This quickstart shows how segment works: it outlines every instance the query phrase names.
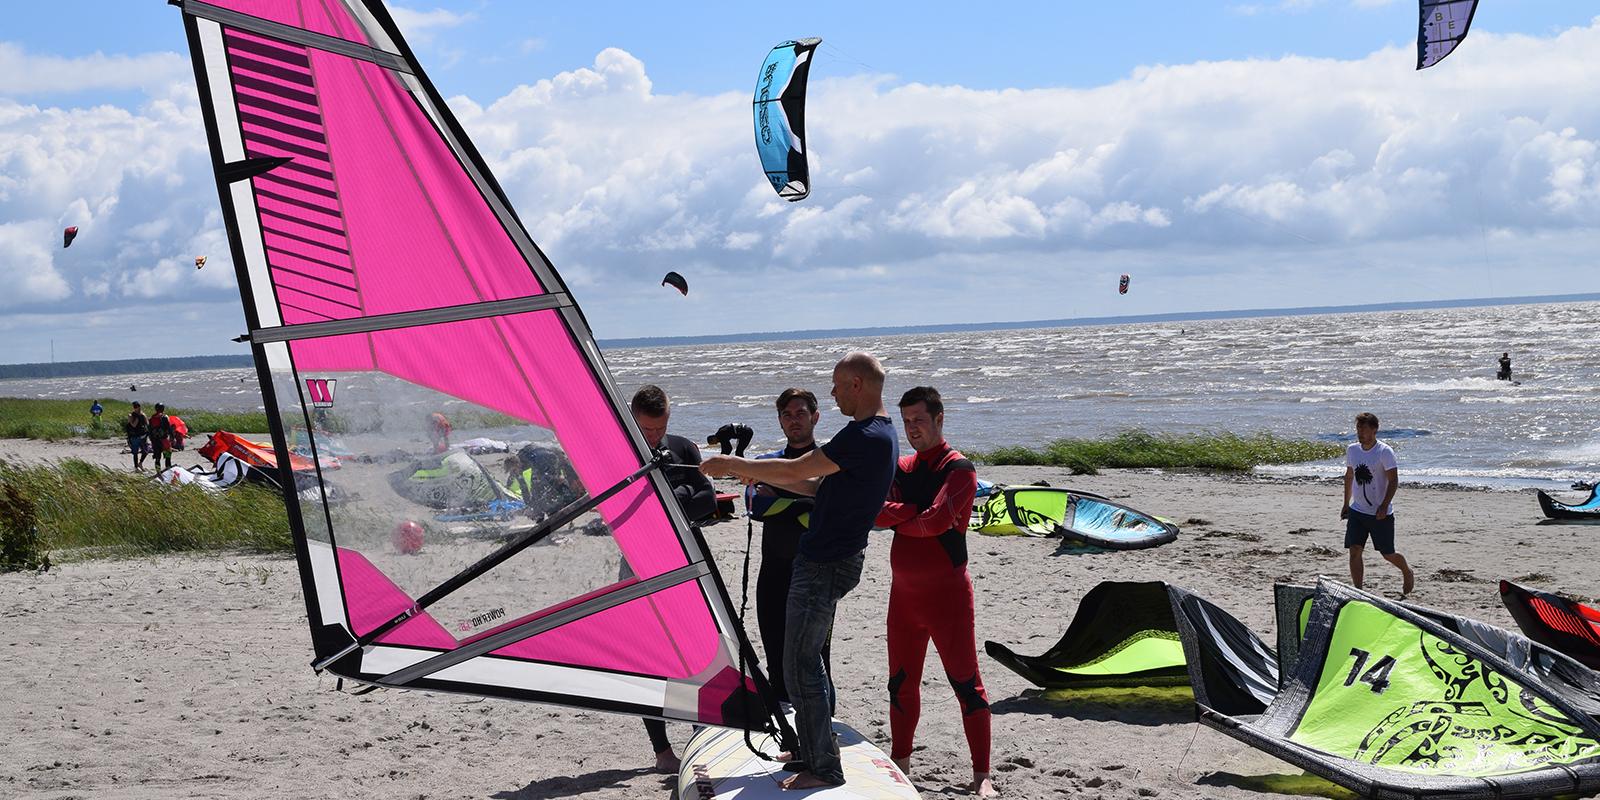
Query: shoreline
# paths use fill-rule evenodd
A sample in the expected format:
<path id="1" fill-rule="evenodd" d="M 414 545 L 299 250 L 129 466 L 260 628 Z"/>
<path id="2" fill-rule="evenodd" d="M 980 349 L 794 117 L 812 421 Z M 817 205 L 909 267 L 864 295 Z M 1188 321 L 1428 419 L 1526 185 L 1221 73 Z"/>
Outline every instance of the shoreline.
<path id="1" fill-rule="evenodd" d="M 11 460 L 26 464 L 56 463 L 68 459 L 76 459 L 112 469 L 131 470 L 131 460 L 121 439 L 75 437 L 59 440 L 0 438 L 0 460 Z M 1342 466 L 1329 464 L 1327 474 L 1315 467 L 1329 462 L 1303 462 L 1295 464 L 1263 465 L 1248 471 L 1212 470 L 1201 468 L 1100 468 L 1101 475 L 1144 474 L 1206 477 L 1217 480 L 1266 483 L 1321 482 L 1338 485 L 1342 474 Z M 1570 480 L 1564 478 L 1478 477 L 1466 475 L 1408 475 L 1402 463 L 1401 477 L 1403 485 L 1450 491 L 1482 491 L 1522 493 L 1538 489 L 1557 492 L 1570 491 Z M 210 432 L 191 433 L 185 450 L 174 452 L 174 465 L 209 464 L 196 451 Z M 1041 469 L 1070 474 L 1066 468 L 995 465 L 979 462 L 981 478 L 993 480 L 988 476 L 998 470 Z M 243 434 L 247 439 L 267 440 L 269 434 Z M 1074 479 L 1095 476 L 1069 476 Z"/>

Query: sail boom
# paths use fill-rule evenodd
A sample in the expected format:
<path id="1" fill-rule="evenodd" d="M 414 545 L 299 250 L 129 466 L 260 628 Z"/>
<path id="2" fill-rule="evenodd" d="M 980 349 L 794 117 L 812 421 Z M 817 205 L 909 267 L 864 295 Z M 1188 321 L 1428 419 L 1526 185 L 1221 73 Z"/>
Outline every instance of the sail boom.
<path id="1" fill-rule="evenodd" d="M 506 300 L 491 301 L 356 318 L 276 326 L 254 330 L 249 333 L 247 341 L 260 343 L 281 342 L 381 331 L 414 326 L 473 320 L 519 313 L 569 307 L 573 305 L 569 295 L 558 293 Z"/>
<path id="2" fill-rule="evenodd" d="M 673 586 L 706 577 L 710 572 L 704 563 L 689 565 L 647 580 L 627 585 L 549 614 L 536 617 L 501 631 L 493 633 L 454 650 L 448 651 L 425 661 L 385 676 L 381 682 L 387 685 L 405 685 L 468 659 L 489 653 L 593 613 L 621 605 Z"/>

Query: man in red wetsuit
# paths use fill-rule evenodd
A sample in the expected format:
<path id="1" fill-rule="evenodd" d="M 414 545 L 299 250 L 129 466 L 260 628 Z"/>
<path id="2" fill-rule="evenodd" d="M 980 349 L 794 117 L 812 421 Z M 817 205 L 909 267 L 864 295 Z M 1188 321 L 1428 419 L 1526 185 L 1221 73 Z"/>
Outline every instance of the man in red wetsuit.
<path id="1" fill-rule="evenodd" d="M 906 392 L 899 402 L 906 437 L 916 453 L 899 458 L 893 486 L 875 525 L 895 529 L 891 553 L 892 582 L 888 613 L 887 632 L 892 759 L 909 775 L 914 735 L 920 712 L 920 686 L 927 647 L 931 639 L 960 704 L 974 771 L 968 790 L 981 797 L 997 796 L 990 777 L 990 711 L 978 667 L 974 625 L 974 591 L 967 567 L 966 535 L 977 483 L 974 465 L 945 442 L 942 431 L 944 418 L 941 396 L 933 387 L 916 387 Z"/>

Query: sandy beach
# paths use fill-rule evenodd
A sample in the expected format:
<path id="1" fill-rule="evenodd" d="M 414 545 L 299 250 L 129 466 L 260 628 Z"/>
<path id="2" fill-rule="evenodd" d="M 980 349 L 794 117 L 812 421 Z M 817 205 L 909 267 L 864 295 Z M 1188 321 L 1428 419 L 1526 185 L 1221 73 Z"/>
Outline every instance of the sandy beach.
<path id="1" fill-rule="evenodd" d="M 342 693 L 308 667 L 311 651 L 296 567 L 291 558 L 219 555 L 66 564 L 43 574 L 0 574 L 4 676 L 0 692 L 11 730 L 0 742 L 0 797 L 194 798 L 356 797 L 529 799 L 663 797 L 670 778 L 650 773 L 646 736 L 636 719 L 559 708 L 409 692 Z M 1272 642 L 1271 584 L 1346 575 L 1335 481 L 1126 471 L 1077 478 L 1048 468 L 982 468 L 982 477 L 1007 484 L 1043 480 L 1102 493 L 1178 522 L 1184 530 L 1178 542 L 1148 552 L 1082 554 L 1061 550 L 1055 540 L 975 537 L 968 545 L 978 597 L 978 636 L 1037 653 L 1056 640 L 1085 592 L 1100 580 L 1167 580 L 1218 603 Z M 1021 678 L 981 657 L 993 711 L 996 782 L 1008 798 L 1260 798 L 1274 776 L 1300 774 L 1287 765 L 1195 725 L 1186 700 L 1133 704 L 1102 698 L 1043 697 Z M 1592 594 L 1594 527 L 1542 525 L 1532 493 L 1402 485 L 1396 500 L 1399 545 L 1418 570 L 1417 602 L 1513 628 L 1492 583 L 1501 576 L 1585 595 Z M 842 604 L 833 650 L 841 717 L 888 748 L 883 631 L 889 584 L 888 532 L 873 539 L 863 582 Z M 954 699 L 931 652 L 913 777 L 925 797 L 955 794 L 970 772 Z M 74 457 L 126 468 L 116 443 L 3 441 L 0 458 L 30 462 Z M 724 576 L 736 594 L 746 532 L 739 522 L 706 529 Z M 1368 588 L 1392 595 L 1399 589 L 1399 573 L 1369 555 Z M 1348 797 L 1330 784 L 1305 779 L 1303 792 Z M 689 726 L 670 727 L 681 746 Z"/>

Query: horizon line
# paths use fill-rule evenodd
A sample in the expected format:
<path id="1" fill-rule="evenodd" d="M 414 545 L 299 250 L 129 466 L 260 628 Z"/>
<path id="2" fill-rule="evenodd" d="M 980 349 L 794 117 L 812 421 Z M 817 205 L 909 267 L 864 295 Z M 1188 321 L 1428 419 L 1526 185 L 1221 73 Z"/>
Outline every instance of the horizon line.
<path id="1" fill-rule="evenodd" d="M 886 336 L 927 333 L 992 331 L 1043 328 L 1092 327 L 1106 325 L 1323 315 L 1343 313 L 1366 313 L 1437 308 L 1465 308 L 1600 301 L 1600 292 L 1469 298 L 1328 306 L 1306 306 L 1161 313 L 1073 318 L 881 326 L 746 332 L 658 337 L 624 337 L 595 340 L 603 348 L 640 348 L 752 342 L 797 341 L 865 336 Z M 249 353 L 214 353 L 125 359 L 94 359 L 81 361 L 0 363 L 3 367 L 26 367 L 173 359 L 251 357 Z"/>

